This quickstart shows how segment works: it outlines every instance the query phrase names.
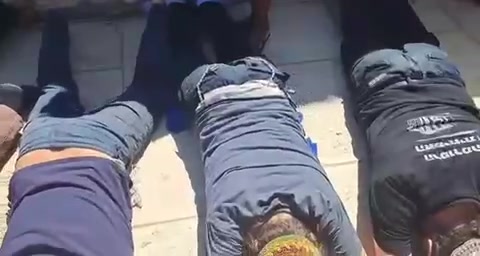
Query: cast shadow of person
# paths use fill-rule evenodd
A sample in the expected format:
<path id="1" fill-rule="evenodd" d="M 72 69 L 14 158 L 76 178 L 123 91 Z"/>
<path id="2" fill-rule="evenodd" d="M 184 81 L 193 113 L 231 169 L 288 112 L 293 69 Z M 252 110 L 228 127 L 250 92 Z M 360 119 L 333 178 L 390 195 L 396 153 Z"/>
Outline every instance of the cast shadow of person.
<path id="1" fill-rule="evenodd" d="M 171 134 L 174 140 L 177 148 L 177 156 L 183 161 L 191 183 L 191 186 L 195 194 L 195 199 L 194 199 L 196 206 L 198 220 L 197 227 L 197 255 L 202 256 L 206 255 L 205 243 L 206 227 L 205 228 L 206 216 L 206 205 L 205 188 L 204 165 L 201 157 L 200 142 L 197 132 L 193 129 L 188 130 L 177 134 Z"/>
<path id="2" fill-rule="evenodd" d="M 354 116 L 355 105 L 349 93 L 346 93 L 344 100 L 344 108 L 345 124 L 352 138 L 352 147 L 354 155 L 358 160 L 357 165 L 358 193 L 357 200 L 358 200 L 356 221 L 357 225 L 357 232 L 367 256 L 382 256 L 386 254 L 379 249 L 375 242 L 374 238 L 369 206 L 369 188 L 371 179 L 370 166 L 371 162 L 369 156 L 367 143 L 367 139 L 365 133 L 358 124 Z"/>

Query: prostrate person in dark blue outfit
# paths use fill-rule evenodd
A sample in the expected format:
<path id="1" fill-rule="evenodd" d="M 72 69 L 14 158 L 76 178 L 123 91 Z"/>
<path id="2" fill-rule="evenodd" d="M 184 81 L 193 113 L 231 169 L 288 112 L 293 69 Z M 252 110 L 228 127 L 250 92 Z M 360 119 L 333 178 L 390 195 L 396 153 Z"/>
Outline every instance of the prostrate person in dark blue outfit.
<path id="1" fill-rule="evenodd" d="M 227 64 L 215 64 L 202 66 L 187 77 L 182 85 L 182 93 L 187 104 L 195 108 L 196 126 L 199 133 L 204 165 L 207 211 L 206 227 L 207 255 L 221 256 L 225 255 L 300 256 L 328 255 L 361 256 L 362 249 L 358 238 L 341 201 L 312 150 L 303 131 L 295 105 L 290 99 L 285 89 L 285 84 L 289 76 L 275 67 L 270 62 L 258 57 L 250 57 Z"/>
<path id="2" fill-rule="evenodd" d="M 153 130 L 163 115 L 171 96 L 167 92 L 171 82 L 183 80 L 175 77 L 170 56 L 171 52 L 167 38 L 167 13 L 164 5 L 154 5 L 150 12 L 138 55 L 134 79 L 131 86 L 118 98 L 102 107 L 90 112 L 85 112 L 79 102 L 78 89 L 71 72 L 69 53 L 69 33 L 67 20 L 53 10 L 47 17 L 39 56 L 38 83 L 43 92 L 32 110 L 21 140 L 16 171 L 11 180 L 9 198 L 11 207 L 7 231 L 0 251 L 0 255 L 98 255 L 133 256 L 133 246 L 131 220 L 132 214 L 129 190 L 131 185 L 129 174 L 133 165 L 139 158 L 150 141 Z"/>

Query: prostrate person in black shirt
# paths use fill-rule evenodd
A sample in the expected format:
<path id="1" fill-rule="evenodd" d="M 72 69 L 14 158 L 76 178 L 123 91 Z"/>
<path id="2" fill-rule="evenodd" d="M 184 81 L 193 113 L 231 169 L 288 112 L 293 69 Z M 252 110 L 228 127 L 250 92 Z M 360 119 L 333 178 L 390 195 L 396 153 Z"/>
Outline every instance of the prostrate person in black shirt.
<path id="1" fill-rule="evenodd" d="M 432 255 L 477 255 L 480 250 L 480 127 L 479 113 L 467 90 L 457 67 L 449 61 L 445 52 L 439 48 L 439 41 L 433 34 L 428 32 L 406 0 L 387 1 L 383 0 L 341 0 L 343 35 L 342 54 L 345 70 L 351 79 L 352 98 L 355 104 L 354 115 L 366 134 L 371 175 L 372 179 L 369 190 L 369 201 L 375 240 L 385 252 L 395 255 L 427 255 L 430 249 Z"/>

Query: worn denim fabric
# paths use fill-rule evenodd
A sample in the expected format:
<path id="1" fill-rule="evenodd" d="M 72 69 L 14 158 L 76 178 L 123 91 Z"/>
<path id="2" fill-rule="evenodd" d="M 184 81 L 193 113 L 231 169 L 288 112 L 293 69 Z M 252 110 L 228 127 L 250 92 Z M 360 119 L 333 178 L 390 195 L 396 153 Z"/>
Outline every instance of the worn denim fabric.
<path id="1" fill-rule="evenodd" d="M 111 103 L 90 113 L 74 116 L 73 105 L 78 102 L 78 98 L 72 95 L 61 86 L 49 85 L 44 88 L 44 93 L 40 98 L 32 113 L 24 131 L 19 150 L 20 157 L 32 151 L 42 149 L 57 149 L 77 147 L 97 150 L 106 154 L 115 159 L 122 161 L 127 169 L 136 161 L 148 144 L 155 124 L 154 116 L 150 110 L 145 106 L 144 99 L 148 99 L 148 95 L 131 87 L 120 97 Z"/>
<path id="2" fill-rule="evenodd" d="M 32 151 L 42 149 L 79 147 L 97 150 L 107 154 L 111 157 L 122 161 L 127 169 L 139 158 L 148 144 L 153 130 L 163 113 L 168 102 L 174 96 L 170 91 L 170 84 L 173 79 L 169 75 L 170 70 L 166 69 L 169 51 L 166 35 L 167 23 L 166 7 L 155 4 L 152 8 L 138 54 L 134 79 L 131 86 L 120 96 L 111 102 L 98 109 L 85 113 L 79 101 L 77 87 L 71 76 L 71 72 L 69 68 L 68 43 L 68 27 L 58 27 L 58 20 L 48 23 L 44 33 L 39 62 L 39 82 L 43 89 L 43 93 L 31 113 L 20 146 L 20 156 Z M 64 66 L 68 67 L 57 70 L 60 74 L 48 67 Z"/>
<path id="3" fill-rule="evenodd" d="M 403 50 L 389 49 L 378 50 L 366 55 L 358 60 L 353 67 L 351 76 L 353 89 L 353 96 L 356 101 L 357 105 L 358 114 L 357 118 L 367 127 L 377 117 L 378 113 L 373 111 L 372 105 L 382 105 L 377 102 L 384 100 L 384 97 L 372 97 L 375 93 L 384 94 L 388 92 L 385 88 L 390 88 L 393 92 L 395 88 L 408 87 L 413 90 L 414 84 L 420 85 L 426 83 L 449 84 L 461 87 L 465 87 L 463 80 L 457 67 L 447 59 L 448 56 L 446 52 L 435 46 L 423 43 L 414 43 L 405 45 Z M 388 107 L 388 103 L 383 105 Z"/>
<path id="4" fill-rule="evenodd" d="M 253 219 L 281 208 L 289 208 L 295 216 L 304 217 L 318 224 L 318 228 L 327 238 L 330 251 L 329 255 L 361 255 L 361 246 L 358 238 L 341 201 L 327 177 L 317 158 L 312 153 L 299 120 L 298 113 L 284 91 L 284 83 L 288 76 L 275 68 L 269 63 L 256 58 L 248 58 L 235 63 L 240 65 L 217 65 L 201 67 L 185 80 L 182 88 L 190 87 L 192 91 L 198 85 L 202 100 L 196 111 L 196 122 L 199 133 L 205 168 L 207 208 L 206 229 L 207 227 L 207 255 L 242 255 L 242 236 Z"/>
<path id="5" fill-rule="evenodd" d="M 270 80 L 272 81 L 283 90 L 285 87 L 285 82 L 289 79 L 290 75 L 281 71 L 265 59 L 258 57 L 249 57 L 234 61 L 228 64 L 223 64 L 219 63 L 211 65 L 204 65 L 196 69 L 188 76 L 187 76 L 182 84 L 182 95 L 183 99 L 187 104 L 192 103 L 196 106 L 200 99 L 198 91 L 202 95 L 207 93 L 215 89 L 226 86 L 235 84 L 240 85 L 253 80 Z"/>

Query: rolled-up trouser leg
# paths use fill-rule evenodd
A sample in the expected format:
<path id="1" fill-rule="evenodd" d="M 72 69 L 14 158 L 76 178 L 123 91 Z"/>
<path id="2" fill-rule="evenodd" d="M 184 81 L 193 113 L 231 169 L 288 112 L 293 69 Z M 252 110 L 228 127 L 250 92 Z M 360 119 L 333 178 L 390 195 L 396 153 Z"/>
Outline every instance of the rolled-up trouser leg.
<path id="1" fill-rule="evenodd" d="M 197 109 L 196 116 L 205 167 L 207 208 L 207 255 L 242 255 L 242 238 L 255 218 L 265 216 L 275 210 L 288 207 L 296 217 L 319 224 L 316 228 L 327 236 L 329 249 L 339 255 L 360 255 L 361 249 L 360 243 L 343 206 L 317 159 L 312 153 L 306 139 L 296 111 L 291 102 L 277 84 L 268 79 L 272 74 L 264 74 L 261 70 L 269 70 L 265 63 L 256 63 L 257 58 L 244 61 L 252 68 L 244 69 L 245 65 L 233 66 L 225 65 L 213 66 L 200 83 L 200 90 L 207 88 L 202 101 Z M 266 77 L 261 80 L 249 80 L 239 83 L 247 77 Z M 195 83 L 191 76 L 185 80 Z"/>
<path id="2" fill-rule="evenodd" d="M 249 44 L 249 39 L 248 35 L 233 19 L 228 13 L 226 7 L 222 4 L 215 1 L 203 1 L 201 5 L 198 6 L 200 21 L 203 27 L 203 30 L 212 40 L 217 59 L 217 62 L 226 63 L 252 55 L 253 53 Z"/>
<path id="3" fill-rule="evenodd" d="M 385 86 L 397 82 L 405 82 L 427 78 L 432 79 L 451 79 L 452 83 L 464 86 L 463 80 L 457 67 L 447 59 L 448 54 L 444 51 L 435 46 L 422 43 L 416 43 L 414 44 L 406 44 L 403 50 L 389 49 L 384 49 L 373 52 L 362 57 L 354 64 L 351 76 L 355 86 L 355 96 L 360 97 L 367 96 Z"/>
<path id="4" fill-rule="evenodd" d="M 33 165 L 17 171 L 11 181 L 9 199 L 12 206 L 8 230 L 0 251 L 0 255 L 108 255 L 133 256 L 133 245 L 131 231 L 131 211 L 129 191 L 130 186 L 129 171 L 150 141 L 154 125 L 161 116 L 163 104 L 158 94 L 161 90 L 145 90 L 153 83 L 142 79 L 155 76 L 144 72 L 166 72 L 149 66 L 159 62 L 148 59 L 141 63 L 142 73 L 139 79 L 114 101 L 97 110 L 81 115 L 69 105 L 79 106 L 78 97 L 73 97 L 67 86 L 47 85 L 26 126 L 20 147 L 20 157 L 37 150 L 45 149 L 52 150 L 74 148 L 81 148 L 95 150 L 108 155 L 110 159 L 87 157 L 70 158 Z M 167 24 L 155 23 L 159 28 Z M 147 32 L 155 32 L 159 30 L 147 30 Z"/>

